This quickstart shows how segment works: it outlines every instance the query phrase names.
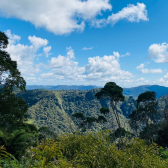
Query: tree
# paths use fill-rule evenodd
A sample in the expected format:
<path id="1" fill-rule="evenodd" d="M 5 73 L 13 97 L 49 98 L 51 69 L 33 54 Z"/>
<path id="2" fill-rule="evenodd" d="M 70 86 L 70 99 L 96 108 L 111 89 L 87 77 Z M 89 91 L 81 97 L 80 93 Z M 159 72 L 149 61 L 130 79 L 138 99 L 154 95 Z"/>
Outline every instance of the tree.
<path id="1" fill-rule="evenodd" d="M 25 153 L 27 148 L 32 146 L 36 146 L 37 138 L 38 134 L 37 133 L 27 132 L 23 129 L 17 129 L 10 132 L 5 130 L 1 128 L 0 133 L 0 147 L 2 144 L 6 148 L 7 152 L 13 155 L 16 159 L 20 159 Z"/>
<path id="2" fill-rule="evenodd" d="M 25 91 L 26 82 L 25 82 L 24 78 L 20 76 L 20 73 L 17 68 L 17 62 L 12 60 L 11 61 L 10 55 L 3 49 L 7 48 L 8 42 L 8 38 L 5 34 L 0 31 L 0 85 L 3 85 L 8 88 L 8 91 L 13 91 L 13 88 L 16 87 L 22 90 L 23 91 Z"/>
<path id="3" fill-rule="evenodd" d="M 147 126 L 149 125 L 149 121 L 150 122 L 156 123 L 155 116 L 157 113 L 157 106 L 158 104 L 156 100 L 156 94 L 155 92 L 147 91 L 139 95 L 137 101 L 136 99 L 137 105 L 137 111 L 136 115 L 138 116 L 137 119 Z"/>
<path id="4" fill-rule="evenodd" d="M 125 98 L 122 93 L 123 91 L 123 89 L 117 85 L 116 84 L 115 82 L 109 82 L 105 84 L 104 88 L 103 88 L 98 92 L 95 94 L 95 97 L 97 97 L 97 99 L 103 99 L 105 98 L 109 100 L 110 104 L 111 107 L 114 114 L 115 114 L 115 118 L 117 122 L 119 130 L 121 130 L 121 126 L 119 116 L 117 110 L 117 103 L 119 102 L 123 102 Z M 121 134 L 120 137 L 121 139 Z"/>
<path id="5" fill-rule="evenodd" d="M 25 121 L 27 121 L 27 114 L 28 106 L 24 100 L 20 97 L 16 97 L 14 93 L 4 92 L 2 93 L 1 91 L 0 98 L 0 121 L 1 119 L 0 125 L 1 127 L 5 127 L 4 126 L 10 129 L 12 127 L 15 125 L 20 125 Z"/>
<path id="6" fill-rule="evenodd" d="M 3 86 L 0 90 L 0 119 L 1 121 L 0 126 L 11 126 L 14 124 L 20 124 L 27 119 L 27 113 L 28 107 L 25 101 L 21 98 L 16 97 L 14 93 L 14 88 L 18 88 L 23 91 L 26 91 L 25 87 L 26 83 L 23 77 L 20 76 L 20 73 L 17 68 L 17 62 L 11 60 L 10 55 L 3 49 L 7 48 L 8 43 L 8 39 L 6 35 L 4 33 L 0 32 L 0 85 L 4 85 Z"/>
<path id="7" fill-rule="evenodd" d="M 80 128 L 83 133 L 84 131 L 85 133 L 86 129 L 90 129 L 93 123 L 94 122 L 98 122 L 98 120 L 94 117 L 86 117 L 82 114 L 84 113 L 78 112 L 73 114 L 71 114 L 73 115 L 71 116 L 76 118 L 78 123 L 77 123 L 79 126 L 79 130 Z"/>
<path id="8" fill-rule="evenodd" d="M 151 142 L 155 141 L 157 137 L 157 133 L 159 125 L 158 124 L 156 118 L 158 112 L 157 109 L 158 104 L 156 100 L 156 94 L 155 92 L 147 91 L 143 93 L 142 93 L 139 95 L 137 101 L 136 99 L 137 105 L 136 110 L 133 111 L 129 116 L 130 121 L 129 122 L 131 127 L 137 132 L 138 129 L 141 130 L 139 136 L 144 139 L 149 140 L 149 142 Z"/>
<path id="9" fill-rule="evenodd" d="M 58 136 L 59 135 L 56 135 L 54 131 L 51 130 L 47 127 L 43 126 L 38 129 L 39 137 L 38 138 L 40 142 L 43 141 L 45 141 L 47 139 L 52 139 L 57 140 Z"/>

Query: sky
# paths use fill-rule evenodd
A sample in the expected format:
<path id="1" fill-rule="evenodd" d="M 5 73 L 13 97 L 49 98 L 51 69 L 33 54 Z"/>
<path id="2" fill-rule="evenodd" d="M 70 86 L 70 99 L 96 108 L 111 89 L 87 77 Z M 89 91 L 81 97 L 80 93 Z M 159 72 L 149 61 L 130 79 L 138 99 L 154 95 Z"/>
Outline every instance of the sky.
<path id="1" fill-rule="evenodd" d="M 143 85 L 159 85 L 168 87 L 168 9 L 168 0 L 143 0 L 139 1 L 133 0 L 46 0 L 0 0 L 0 31 L 5 33 L 9 39 L 9 44 L 6 50 L 9 53 L 12 60 L 17 61 L 18 68 L 28 85 L 90 85 L 103 86 L 108 82 L 114 82 L 121 87 L 128 88 Z"/>

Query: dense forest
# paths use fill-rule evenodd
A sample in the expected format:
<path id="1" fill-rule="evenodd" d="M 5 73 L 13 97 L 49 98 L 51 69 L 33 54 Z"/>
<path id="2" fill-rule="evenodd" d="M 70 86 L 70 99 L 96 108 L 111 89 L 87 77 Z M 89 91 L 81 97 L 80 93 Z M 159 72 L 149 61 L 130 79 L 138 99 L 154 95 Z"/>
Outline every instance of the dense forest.
<path id="1" fill-rule="evenodd" d="M 101 89 L 94 89 L 89 91 L 84 91 L 66 90 L 68 91 L 56 90 L 53 91 L 49 90 L 29 90 L 26 92 L 20 92 L 16 94 L 19 98 L 20 95 L 26 102 L 29 106 L 28 113 L 28 121 L 36 125 L 37 127 L 46 126 L 57 133 L 57 134 L 65 132 L 72 132 L 78 129 L 78 124 L 74 118 L 70 116 L 73 114 L 78 112 L 82 112 L 87 118 L 89 116 L 98 117 L 100 113 L 100 108 L 104 107 L 109 108 L 109 103 L 107 99 L 101 100 L 96 99 L 95 94 Z M 122 126 L 130 130 L 128 122 L 128 115 L 135 109 L 136 105 L 135 99 L 132 96 L 128 97 L 125 96 L 124 102 L 119 102 L 117 106 L 117 111 L 119 114 Z M 97 131 L 102 129 L 106 129 L 115 130 L 117 126 L 115 119 L 110 113 L 107 120 L 113 122 L 113 127 L 109 122 L 102 124 L 95 123 L 91 129 L 93 131 Z"/>
<path id="2" fill-rule="evenodd" d="M 88 91 L 77 91 L 71 90 L 67 91 L 63 90 L 58 91 L 52 90 L 30 90 L 26 91 L 26 83 L 24 79 L 17 68 L 17 62 L 11 60 L 10 56 L 4 49 L 8 44 L 8 38 L 4 33 L 0 32 L 0 83 L 3 87 L 0 88 L 0 167 L 13 168 L 67 168 L 121 168 L 126 168 L 130 167 L 135 168 L 155 168 L 153 167 L 161 168 L 168 167 L 168 95 L 163 96 L 158 99 L 156 93 L 148 90 L 138 95 L 136 100 L 131 96 L 123 96 L 123 89 L 114 82 L 107 82 L 104 87 L 100 89 L 96 88 Z"/>

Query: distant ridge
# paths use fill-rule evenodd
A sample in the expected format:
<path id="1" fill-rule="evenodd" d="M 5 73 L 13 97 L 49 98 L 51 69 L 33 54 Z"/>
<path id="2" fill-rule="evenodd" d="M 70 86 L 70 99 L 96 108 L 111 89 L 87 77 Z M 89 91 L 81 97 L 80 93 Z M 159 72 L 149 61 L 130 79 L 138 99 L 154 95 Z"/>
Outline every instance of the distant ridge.
<path id="1" fill-rule="evenodd" d="M 26 88 L 26 90 L 42 89 L 53 90 L 90 90 L 95 88 L 99 88 L 97 86 L 91 85 L 86 86 L 82 85 L 59 85 L 55 86 L 45 85 L 27 85 Z"/>
<path id="2" fill-rule="evenodd" d="M 137 99 L 139 95 L 140 94 L 146 91 L 152 91 L 156 92 L 156 96 L 157 100 L 158 98 L 167 94 L 168 94 L 168 87 L 156 85 L 141 85 L 143 86 L 139 86 L 130 88 L 123 88 L 123 94 L 127 96 L 128 96 L 132 95 L 135 99 Z"/>
<path id="3" fill-rule="evenodd" d="M 168 87 L 156 85 L 141 85 L 143 86 L 139 86 L 130 88 L 123 88 L 123 94 L 127 96 L 132 96 L 136 99 L 138 98 L 139 94 L 140 94 L 146 91 L 152 91 L 156 92 L 156 97 L 157 99 L 162 96 L 168 94 Z M 97 88 L 102 88 L 94 85 L 83 86 L 85 85 L 59 85 L 55 86 L 47 85 L 27 85 L 26 88 L 26 90 L 44 89 L 49 90 L 89 90 Z"/>

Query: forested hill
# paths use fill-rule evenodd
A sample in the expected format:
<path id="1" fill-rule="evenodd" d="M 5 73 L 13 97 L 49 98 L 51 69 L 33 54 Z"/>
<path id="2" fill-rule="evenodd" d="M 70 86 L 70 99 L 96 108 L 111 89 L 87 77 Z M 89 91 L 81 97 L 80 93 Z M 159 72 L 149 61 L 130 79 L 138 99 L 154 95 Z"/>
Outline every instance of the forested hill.
<path id="1" fill-rule="evenodd" d="M 97 117 L 101 114 L 99 111 L 101 107 L 108 107 L 108 100 L 97 100 L 94 95 L 100 89 L 93 89 L 88 91 L 70 90 L 28 90 L 26 93 L 22 92 L 17 93 L 17 96 L 23 97 L 29 106 L 29 122 L 35 123 L 34 124 L 39 127 L 42 126 L 47 126 L 53 130 L 57 133 L 70 132 L 76 130 L 78 126 L 73 122 L 76 121 L 69 116 L 72 114 L 78 112 L 82 112 L 86 117 L 89 116 Z M 131 97 L 126 97 L 125 102 L 118 104 L 118 112 L 120 113 L 120 117 L 122 125 L 129 129 L 127 116 L 132 112 L 136 105 L 134 98 L 130 96 Z M 94 124 L 93 131 L 102 129 L 100 128 L 112 129 L 116 128 L 116 121 L 114 120 L 114 116 L 110 115 L 107 118 L 108 122 L 105 124 Z M 113 123 L 113 128 L 111 127 Z"/>
<path id="2" fill-rule="evenodd" d="M 168 87 L 161 86 L 157 85 L 143 85 L 141 86 L 129 88 L 123 88 L 123 94 L 127 96 L 133 96 L 136 100 L 138 97 L 138 95 L 146 91 L 153 91 L 157 93 L 156 98 L 158 98 L 166 94 L 168 94 Z M 39 85 L 27 85 L 26 88 L 28 90 L 40 89 L 55 90 L 90 90 L 96 88 L 100 88 L 100 87 L 92 85 L 87 86 L 81 85 L 59 85 L 55 86 Z"/>

